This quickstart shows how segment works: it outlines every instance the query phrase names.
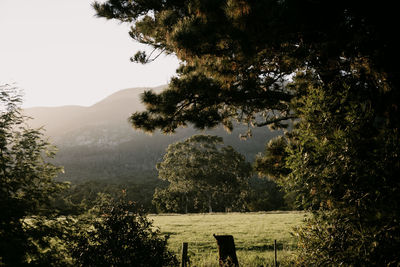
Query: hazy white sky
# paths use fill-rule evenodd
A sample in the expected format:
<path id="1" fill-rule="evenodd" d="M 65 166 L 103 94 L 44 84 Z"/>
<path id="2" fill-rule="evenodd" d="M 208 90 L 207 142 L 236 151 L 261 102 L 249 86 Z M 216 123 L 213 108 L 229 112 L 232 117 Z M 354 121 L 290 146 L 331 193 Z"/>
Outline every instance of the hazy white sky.
<path id="1" fill-rule="evenodd" d="M 94 17 L 95 13 L 91 6 L 92 0 L 0 0 L 0 84 L 9 83 L 14 83 L 25 91 L 24 107 L 41 106 L 77 105 L 91 105 L 118 90 L 133 87 L 147 86 L 151 87 L 167 83 L 174 74 L 179 61 L 172 56 L 159 57 L 155 62 L 145 65 L 130 62 L 129 58 L 134 55 L 137 50 L 145 48 L 132 40 L 128 34 L 128 26 L 117 22 Z"/>

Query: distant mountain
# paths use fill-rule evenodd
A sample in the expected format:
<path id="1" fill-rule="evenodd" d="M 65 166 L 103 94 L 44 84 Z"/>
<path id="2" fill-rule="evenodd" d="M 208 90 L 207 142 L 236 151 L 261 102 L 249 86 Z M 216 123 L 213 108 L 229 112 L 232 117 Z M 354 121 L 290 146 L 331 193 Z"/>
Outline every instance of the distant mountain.
<path id="1" fill-rule="evenodd" d="M 133 88 L 119 91 L 113 94 L 99 102 L 89 107 L 75 106 L 47 107 L 37 107 L 25 109 L 25 113 L 34 119 L 30 123 L 32 127 L 44 127 L 48 136 L 59 145 L 65 145 L 67 142 L 72 141 L 71 145 L 75 146 L 77 142 L 69 140 L 68 136 L 74 136 L 81 140 L 82 136 L 81 130 L 87 128 L 97 128 L 108 129 L 112 126 L 122 127 L 126 129 L 130 128 L 128 124 L 127 120 L 131 113 L 144 109 L 143 105 L 140 101 L 140 94 L 149 88 Z M 151 88 L 154 92 L 160 92 L 165 86 Z M 86 141 L 95 141 L 95 139 Z"/>
<path id="2" fill-rule="evenodd" d="M 263 151 L 266 142 L 281 132 L 271 132 L 266 128 L 254 129 L 253 138 L 244 141 L 239 139 L 239 134 L 244 132 L 248 129 L 242 126 L 238 127 L 230 134 L 219 128 L 207 131 L 199 131 L 190 127 L 179 129 L 175 135 L 164 135 L 160 133 L 149 135 L 133 129 L 128 122 L 128 118 L 133 112 L 145 109 L 140 101 L 140 95 L 144 90 L 151 89 L 156 92 L 160 92 L 166 86 L 161 86 L 153 88 L 135 88 L 122 90 L 113 94 L 99 102 L 89 107 L 75 106 L 49 107 L 39 107 L 24 109 L 25 114 L 33 118 L 29 123 L 33 128 L 44 127 L 51 142 L 57 146 L 59 150 L 54 162 L 65 167 L 65 173 L 59 177 L 63 180 L 77 181 L 98 180 L 129 181 L 143 182 L 156 176 L 155 164 L 161 160 L 167 146 L 174 142 L 185 139 L 195 134 L 202 133 L 222 136 L 225 143 L 231 145 L 251 161 L 258 152 Z"/>

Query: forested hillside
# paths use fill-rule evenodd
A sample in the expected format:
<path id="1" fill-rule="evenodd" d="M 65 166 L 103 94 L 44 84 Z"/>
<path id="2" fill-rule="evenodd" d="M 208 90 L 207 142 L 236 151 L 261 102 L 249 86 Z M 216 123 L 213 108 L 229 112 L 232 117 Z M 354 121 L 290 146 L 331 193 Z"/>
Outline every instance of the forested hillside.
<path id="1" fill-rule="evenodd" d="M 92 180 L 98 180 L 118 182 L 120 181 L 140 183 L 156 178 L 155 164 L 161 160 L 167 146 L 171 143 L 185 139 L 197 133 L 216 135 L 223 137 L 225 144 L 233 146 L 237 151 L 245 155 L 248 160 L 252 161 L 255 155 L 264 150 L 265 142 L 280 133 L 279 131 L 270 131 L 264 128 L 253 129 L 253 137 L 243 141 L 238 136 L 248 130 L 246 126 L 237 127 L 231 134 L 220 127 L 212 130 L 204 131 L 195 130 L 191 127 L 180 129 L 173 135 L 164 135 L 158 132 L 151 135 L 133 129 L 128 122 L 129 114 L 145 109 L 140 101 L 140 94 L 150 88 L 133 88 L 120 91 L 89 107 L 75 106 L 30 108 L 25 110 L 26 114 L 33 118 L 29 123 L 34 127 L 44 127 L 52 143 L 58 147 L 58 152 L 54 162 L 65 167 L 65 173 L 60 175 L 59 179 L 77 182 Z M 151 89 L 158 93 L 164 86 Z"/>

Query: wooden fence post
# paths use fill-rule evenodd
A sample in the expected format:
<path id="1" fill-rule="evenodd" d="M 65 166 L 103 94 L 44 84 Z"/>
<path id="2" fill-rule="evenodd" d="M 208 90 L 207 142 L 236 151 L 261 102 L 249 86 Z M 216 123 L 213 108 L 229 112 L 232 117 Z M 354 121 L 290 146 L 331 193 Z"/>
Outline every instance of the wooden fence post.
<path id="1" fill-rule="evenodd" d="M 187 256 L 188 248 L 188 244 L 187 242 L 183 242 L 182 245 L 182 252 L 181 263 L 181 267 L 187 267 L 187 263 L 188 261 Z"/>
<path id="2" fill-rule="evenodd" d="M 238 259 L 237 259 L 235 246 L 233 236 L 231 235 L 215 235 L 216 234 L 213 235 L 217 242 L 219 254 L 219 266 L 239 267 Z"/>
<path id="3" fill-rule="evenodd" d="M 278 266 L 277 257 L 277 244 L 275 239 L 274 242 L 274 266 L 276 267 Z"/>

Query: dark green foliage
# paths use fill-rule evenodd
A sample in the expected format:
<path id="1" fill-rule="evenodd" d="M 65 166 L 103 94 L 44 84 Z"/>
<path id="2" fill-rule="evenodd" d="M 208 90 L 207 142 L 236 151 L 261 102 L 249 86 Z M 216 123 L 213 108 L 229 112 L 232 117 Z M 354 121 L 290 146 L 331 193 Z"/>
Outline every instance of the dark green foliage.
<path id="1" fill-rule="evenodd" d="M 223 141 L 221 137 L 206 135 L 196 135 L 184 141 L 171 144 L 168 148 L 162 162 L 156 165 L 159 172 L 159 178 L 169 182 L 168 189 L 157 191 L 156 199 L 162 194 L 170 193 L 176 196 L 178 192 L 184 196 L 183 199 L 186 207 L 183 211 L 187 212 L 190 196 L 191 202 L 198 203 L 194 208 L 203 209 L 207 207 L 209 211 L 231 209 L 239 209 L 243 204 L 243 200 L 248 188 L 248 181 L 250 176 L 251 170 L 250 164 L 246 161 L 244 157 L 229 146 L 223 146 Z M 182 198 L 173 197 L 178 201 Z"/>
<path id="2" fill-rule="evenodd" d="M 286 163 L 288 155 L 287 149 L 288 141 L 293 134 L 287 132 L 283 135 L 270 140 L 267 144 L 265 148 L 264 154 L 258 154 L 253 165 L 254 170 L 257 171 L 259 176 L 264 178 L 268 180 L 270 179 L 280 185 L 280 189 L 283 194 L 284 191 L 284 196 L 285 208 L 293 210 L 305 209 L 301 202 L 297 201 L 299 197 L 300 197 L 296 191 L 289 188 L 284 180 L 291 171 L 290 167 Z"/>
<path id="3" fill-rule="evenodd" d="M 284 210 L 290 208 L 291 203 L 285 203 L 284 194 L 283 190 L 273 181 L 254 177 L 250 180 L 249 187 L 249 192 L 246 198 L 245 204 L 246 210 L 254 212 L 259 211 Z"/>
<path id="4" fill-rule="evenodd" d="M 343 214 L 340 212 L 335 211 L 333 212 L 320 212 L 307 222 L 305 226 L 298 229 L 296 235 L 299 239 L 299 255 L 296 262 L 296 266 L 394 266 L 398 266 L 399 257 L 396 249 L 400 246 L 399 237 L 399 227 L 397 222 L 380 220 L 376 221 L 363 217 L 357 218 L 348 214 Z"/>
<path id="5" fill-rule="evenodd" d="M 307 94 L 298 100 L 298 111 L 302 119 L 297 125 L 287 149 L 288 156 L 287 163 L 292 171 L 284 180 L 287 187 L 301 197 L 302 205 L 318 212 L 306 228 L 299 232 L 304 247 L 301 256 L 302 264 L 309 266 L 310 264 L 330 266 L 346 265 L 377 266 L 396 266 L 400 261 L 397 251 L 400 245 L 399 218 L 399 170 L 400 136 L 397 128 L 393 128 L 393 121 L 388 114 L 381 114 L 381 107 L 369 95 L 386 94 L 384 84 L 368 85 L 368 72 L 367 65 L 354 65 L 351 74 L 342 76 L 341 80 L 329 86 L 322 86 L 318 84 L 309 84 Z M 361 73 L 367 73 L 365 76 L 357 75 Z"/>
<path id="6" fill-rule="evenodd" d="M 173 190 L 175 189 L 167 187 L 165 188 L 156 188 L 155 192 L 153 196 L 153 200 L 152 202 L 155 208 L 158 213 L 189 213 L 200 212 L 200 211 L 204 212 L 206 210 L 199 210 L 195 204 L 196 192 L 182 192 L 178 190 Z"/>
<path id="7" fill-rule="evenodd" d="M 253 177 L 249 180 L 249 184 L 246 192 L 242 195 L 243 199 L 240 206 L 227 209 L 230 211 L 250 211 L 252 212 L 261 211 L 282 210 L 291 209 L 292 202 L 286 203 L 284 197 L 284 193 L 275 182 L 269 180 Z M 177 213 L 183 213 L 187 212 L 192 213 L 201 212 L 207 212 L 209 207 L 207 206 L 208 200 L 201 196 L 196 190 L 188 192 L 186 195 L 178 190 L 174 190 L 169 187 L 164 188 L 157 188 L 154 194 L 153 203 L 157 212 L 164 213 L 170 212 Z M 226 211 L 226 204 L 223 198 L 219 201 L 215 200 L 213 204 L 213 211 Z M 187 211 L 185 209 L 187 201 Z"/>
<path id="8" fill-rule="evenodd" d="M 66 184 L 56 183 L 53 179 L 62 169 L 49 163 L 45 159 L 54 155 L 54 151 L 44 139 L 40 130 L 30 129 L 25 124 L 26 118 L 20 113 L 19 106 L 21 99 L 15 88 L 5 85 L 0 87 L 0 208 L 1 212 L 0 221 L 0 263 L 9 266 L 18 266 L 26 264 L 46 264 L 53 258 L 58 256 L 46 250 L 50 246 L 48 238 L 59 232 L 43 222 L 52 218 L 55 212 L 49 208 L 52 197 L 66 187 Z"/>
<path id="9" fill-rule="evenodd" d="M 135 202 L 148 212 L 155 212 L 152 202 L 153 195 L 156 187 L 160 184 L 160 180 L 150 179 L 147 183 L 139 184 L 121 181 L 114 183 L 111 181 L 89 181 L 81 183 L 71 183 L 70 187 L 57 195 L 54 199 L 53 204 L 63 215 L 78 215 L 91 209 L 96 205 L 98 194 L 106 194 L 115 200 L 123 195 L 126 200 Z"/>
<path id="10" fill-rule="evenodd" d="M 258 172 L 260 176 L 266 176 L 278 180 L 282 176 L 286 176 L 290 173 L 290 169 L 285 165 L 286 159 L 288 155 L 286 151 L 287 142 L 287 138 L 284 136 L 280 136 L 270 140 L 266 147 L 264 154 L 260 154 L 256 157 L 254 165 L 254 169 Z"/>
<path id="11" fill-rule="evenodd" d="M 152 224 L 140 210 L 133 204 L 121 201 L 117 202 L 111 202 L 110 205 L 104 205 L 100 210 L 100 217 L 93 222 L 93 227 L 80 232 L 76 247 L 73 250 L 73 256 L 75 257 L 77 266 L 108 266 L 177 266 L 177 259 L 167 249 L 167 238 L 160 237 L 159 231 L 152 228 Z"/>

